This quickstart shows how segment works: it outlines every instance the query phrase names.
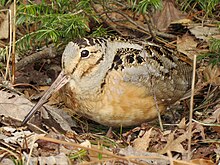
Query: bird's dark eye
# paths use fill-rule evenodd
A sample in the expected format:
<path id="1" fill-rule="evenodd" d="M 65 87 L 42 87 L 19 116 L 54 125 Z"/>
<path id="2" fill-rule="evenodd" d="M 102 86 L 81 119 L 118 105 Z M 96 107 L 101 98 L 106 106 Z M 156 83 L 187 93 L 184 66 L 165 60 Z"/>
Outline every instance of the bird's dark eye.
<path id="1" fill-rule="evenodd" d="M 83 57 L 84 58 L 89 56 L 89 51 L 87 50 L 83 50 L 81 53 L 81 57 Z"/>

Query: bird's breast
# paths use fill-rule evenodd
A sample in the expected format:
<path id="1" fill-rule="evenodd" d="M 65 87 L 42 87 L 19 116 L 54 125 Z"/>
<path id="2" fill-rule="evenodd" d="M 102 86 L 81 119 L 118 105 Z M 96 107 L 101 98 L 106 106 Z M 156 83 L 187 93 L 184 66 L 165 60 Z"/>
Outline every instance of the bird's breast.
<path id="1" fill-rule="evenodd" d="M 112 71 L 108 73 L 105 79 L 105 83 L 102 88 L 98 93 L 92 93 L 85 95 L 81 93 L 77 93 L 76 91 L 81 91 L 78 89 L 74 90 L 67 86 L 66 86 L 64 99 L 66 104 L 75 111 L 101 124 L 109 126 L 126 126 L 137 125 L 157 117 L 157 109 L 155 105 L 155 101 L 151 91 L 146 87 L 137 83 L 125 82 L 123 78 L 122 72 Z M 158 106 L 160 111 L 164 111 L 166 107 L 165 107 L 161 101 L 157 101 Z"/>

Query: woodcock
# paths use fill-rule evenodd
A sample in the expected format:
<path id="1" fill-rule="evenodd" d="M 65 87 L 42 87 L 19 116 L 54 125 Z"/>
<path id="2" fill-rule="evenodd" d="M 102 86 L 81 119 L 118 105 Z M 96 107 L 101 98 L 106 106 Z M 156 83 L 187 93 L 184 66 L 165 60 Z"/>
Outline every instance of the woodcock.
<path id="1" fill-rule="evenodd" d="M 60 93 L 62 97 L 69 107 L 78 113 L 101 124 L 109 126 L 126 126 L 137 125 L 153 119 L 157 116 L 157 111 L 163 112 L 170 105 L 174 103 L 182 97 L 190 87 L 192 71 L 192 67 L 175 56 L 179 52 L 175 52 L 152 43 L 147 43 L 134 40 L 130 40 L 118 37 L 104 37 L 100 38 L 88 38 L 78 39 L 68 44 L 65 49 L 62 58 L 62 71 L 56 80 L 45 94 L 26 117 L 23 124 L 27 122 L 38 108 L 43 105 L 53 92 L 61 88 Z"/>

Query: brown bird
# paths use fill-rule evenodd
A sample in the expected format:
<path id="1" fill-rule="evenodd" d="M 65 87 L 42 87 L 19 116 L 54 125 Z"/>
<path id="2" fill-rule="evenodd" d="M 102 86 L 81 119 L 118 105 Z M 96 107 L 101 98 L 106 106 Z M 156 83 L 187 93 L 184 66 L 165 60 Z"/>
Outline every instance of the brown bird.
<path id="1" fill-rule="evenodd" d="M 39 107 L 47 100 L 54 91 L 62 88 L 60 91 L 61 96 L 69 107 L 78 113 L 101 124 L 109 126 L 126 126 L 137 125 L 153 119 L 157 116 L 157 111 L 163 112 L 170 105 L 174 103 L 182 97 L 190 87 L 192 67 L 175 56 L 176 52 L 152 43 L 130 40 L 118 37 L 104 37 L 100 38 L 85 38 L 77 40 L 68 44 L 65 49 L 62 58 L 62 71 L 56 80 L 45 94 L 26 117 L 23 122 L 24 125 Z"/>

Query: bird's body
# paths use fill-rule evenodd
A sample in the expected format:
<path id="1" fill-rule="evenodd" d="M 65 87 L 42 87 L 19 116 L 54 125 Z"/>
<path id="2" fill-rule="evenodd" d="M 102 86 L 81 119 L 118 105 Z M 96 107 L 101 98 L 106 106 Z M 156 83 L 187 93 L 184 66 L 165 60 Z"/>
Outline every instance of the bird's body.
<path id="1" fill-rule="evenodd" d="M 60 95 L 67 105 L 76 112 L 103 125 L 112 126 L 126 126 L 137 125 L 150 120 L 156 117 L 158 111 L 162 112 L 170 105 L 174 103 L 184 95 L 190 87 L 191 75 L 192 70 L 191 66 L 176 57 L 177 53 L 152 43 L 143 43 L 143 42 L 114 37 L 108 37 L 104 38 L 85 38 L 77 40 L 68 44 L 65 49 L 62 58 L 62 70 L 58 77 L 48 90 L 23 120 L 24 125 L 37 110 L 41 107 L 54 91 L 64 86 L 60 91 Z"/>
<path id="2" fill-rule="evenodd" d="M 191 70 L 191 66 L 175 57 L 174 53 L 168 49 L 151 43 L 143 43 L 131 40 L 120 38 L 109 37 L 109 38 L 86 38 L 77 40 L 68 44 L 63 54 L 62 63 L 62 69 L 65 75 L 68 75 L 70 78 L 69 82 L 60 90 L 60 94 L 67 105 L 75 111 L 86 117 L 104 125 L 111 126 L 128 126 L 140 124 L 146 121 L 151 120 L 157 116 L 157 110 L 163 112 L 169 105 L 174 103 L 182 97 L 190 87 Z"/>

